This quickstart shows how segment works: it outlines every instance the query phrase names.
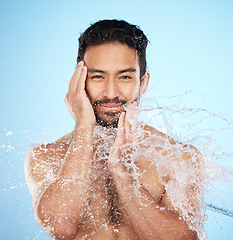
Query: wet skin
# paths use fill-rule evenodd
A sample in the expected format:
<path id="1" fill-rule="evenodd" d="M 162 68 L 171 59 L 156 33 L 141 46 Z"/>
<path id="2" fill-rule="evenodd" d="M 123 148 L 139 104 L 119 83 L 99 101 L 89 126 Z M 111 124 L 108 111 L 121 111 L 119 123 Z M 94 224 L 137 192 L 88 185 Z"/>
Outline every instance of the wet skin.
<path id="1" fill-rule="evenodd" d="M 126 45 L 119 44 L 113 43 L 115 44 L 104 44 L 102 45 L 89 47 L 86 52 L 84 57 L 84 61 L 87 68 L 86 90 L 93 107 L 98 117 L 104 121 L 110 123 L 118 120 L 121 112 L 125 111 L 123 103 L 132 102 L 138 99 L 140 94 L 140 86 L 142 91 L 147 82 L 146 75 L 142 78 L 142 82 L 140 85 L 140 70 L 138 62 L 138 57 L 135 53 L 135 50 L 130 48 Z M 97 100 L 102 100 L 101 104 L 94 105 Z"/>
<path id="2" fill-rule="evenodd" d="M 175 210 L 164 187 L 158 175 L 156 165 L 151 163 L 150 159 L 143 156 L 149 145 L 138 144 L 141 154 L 137 164 L 140 174 L 140 196 L 135 195 L 135 184 L 130 173 L 125 168 L 123 163 L 115 160 L 121 158 L 121 149 L 132 140 L 132 126 L 129 120 L 134 117 L 131 111 L 135 102 L 146 90 L 148 76 L 144 75 L 140 84 L 140 72 L 137 55 L 134 50 L 123 44 L 112 43 L 89 47 L 86 51 L 83 62 L 79 63 L 71 80 L 65 102 L 76 123 L 74 131 L 53 143 L 34 148 L 27 156 L 25 166 L 27 183 L 33 199 L 35 217 L 40 225 L 44 228 L 47 233 L 55 239 L 183 239 L 197 239 L 196 233 L 190 230 L 186 222 L 179 219 L 180 211 Z M 93 129 L 96 122 L 96 116 L 100 121 L 112 124 L 118 122 L 117 135 L 111 151 L 106 153 L 106 158 L 99 161 L 98 169 L 101 173 L 99 178 L 93 178 L 93 156 L 98 148 L 95 143 L 105 139 L 93 139 Z M 177 152 L 176 141 L 148 126 L 143 126 L 144 132 L 141 141 L 153 136 L 159 136 L 148 143 L 157 146 L 156 151 L 162 155 L 171 154 L 174 148 Z M 181 147 L 179 158 L 173 161 L 188 161 L 191 156 L 187 154 L 187 149 Z M 197 194 L 194 189 L 188 189 L 187 198 L 198 208 L 198 200 L 193 197 Z M 163 147 L 168 140 L 171 145 L 168 150 Z M 115 185 L 114 192 L 108 184 L 110 180 Z M 111 203 L 116 194 L 119 199 L 112 206 Z M 124 107 L 127 101 L 129 111 Z M 169 181 L 169 174 L 163 181 Z M 117 210 L 113 215 L 112 207 Z"/>

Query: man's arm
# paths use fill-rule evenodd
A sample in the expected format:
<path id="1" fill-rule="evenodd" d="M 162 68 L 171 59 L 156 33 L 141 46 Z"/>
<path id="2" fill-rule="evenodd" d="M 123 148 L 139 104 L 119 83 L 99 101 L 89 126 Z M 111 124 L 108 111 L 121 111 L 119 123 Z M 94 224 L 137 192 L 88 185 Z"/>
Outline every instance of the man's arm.
<path id="1" fill-rule="evenodd" d="M 161 203 L 157 203 L 146 189 L 141 185 L 136 194 L 135 189 L 135 184 L 130 174 L 117 159 L 119 159 L 119 147 L 126 142 L 125 135 L 127 139 L 127 123 L 125 123 L 125 116 L 122 114 L 119 121 L 119 125 L 116 139 L 111 157 L 109 160 L 109 168 L 116 186 L 118 194 L 122 202 L 133 227 L 139 238 L 144 240 L 149 239 L 173 239 L 188 240 L 197 239 L 197 233 L 190 230 L 187 223 L 181 218 L 179 218 L 179 214 L 175 211 L 168 210 L 173 208 L 166 193 L 164 195 Z"/>
<path id="2" fill-rule="evenodd" d="M 135 185 L 132 180 L 131 176 L 128 173 L 122 174 L 124 170 L 120 172 L 113 177 L 116 185 L 119 196 L 123 204 L 127 214 L 133 227 L 139 238 L 144 240 L 149 239 L 179 240 L 188 240 L 197 239 L 197 233 L 190 230 L 186 222 L 182 219 L 180 219 L 178 214 L 174 212 L 168 210 L 159 203 L 156 203 L 148 191 L 142 186 L 137 190 L 137 194 L 135 194 Z"/>
<path id="3" fill-rule="evenodd" d="M 93 127 L 95 123 L 95 118 L 92 107 L 86 95 L 85 89 L 86 69 L 81 62 L 76 69 L 74 74 L 70 82 L 69 89 L 65 99 L 67 106 L 76 122 L 76 126 L 74 131 L 72 140 L 66 154 L 61 168 L 56 177 L 56 180 L 46 185 L 42 185 L 39 187 L 37 180 L 39 178 L 43 180 L 47 171 L 45 167 L 44 176 L 38 177 L 36 172 L 28 177 L 31 184 L 38 187 L 34 196 L 34 212 L 37 220 L 49 235 L 58 239 L 72 239 L 78 232 L 78 227 L 87 206 L 90 186 L 90 181 L 92 154 L 93 150 L 92 143 L 92 137 Z M 30 174 L 30 162 L 35 161 L 32 154 L 28 154 L 27 167 Z M 40 158 L 50 158 L 45 152 L 38 157 Z"/>
<path id="4" fill-rule="evenodd" d="M 41 226 L 46 230 L 49 235 L 53 236 L 57 239 L 69 239 L 77 233 L 79 224 L 85 211 L 88 199 L 90 186 L 90 178 L 92 154 L 92 133 L 91 129 L 82 129 L 77 127 L 74 132 L 74 135 L 69 148 L 65 157 L 64 162 L 60 171 L 56 178 L 56 181 L 52 182 L 43 192 L 35 204 L 34 211 L 36 217 Z"/>

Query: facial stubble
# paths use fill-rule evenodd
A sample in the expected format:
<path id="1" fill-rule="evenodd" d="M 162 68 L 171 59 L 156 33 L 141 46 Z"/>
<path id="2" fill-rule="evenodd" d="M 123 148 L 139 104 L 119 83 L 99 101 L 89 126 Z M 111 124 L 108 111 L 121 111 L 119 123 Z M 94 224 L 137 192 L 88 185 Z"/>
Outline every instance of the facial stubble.
<path id="1" fill-rule="evenodd" d="M 94 101 L 93 108 L 95 115 L 97 123 L 102 126 L 108 128 L 117 128 L 118 126 L 119 117 L 116 119 L 112 121 L 111 122 L 111 117 L 115 117 L 117 115 L 121 116 L 120 115 L 121 111 L 111 112 L 102 112 L 103 115 L 107 116 L 108 119 L 109 117 L 109 121 L 106 119 L 101 118 L 96 110 L 96 107 L 101 104 L 104 103 L 121 103 L 121 105 L 124 109 L 125 112 L 126 110 L 126 106 L 127 106 L 129 102 L 126 100 L 119 100 L 118 97 L 115 98 L 111 100 L 111 99 L 104 98 L 106 99 L 98 100 Z M 133 101 L 131 101 L 132 103 L 136 101 L 137 102 L 139 102 L 140 96 L 139 96 Z"/>
<path id="2" fill-rule="evenodd" d="M 102 112 L 103 115 L 107 117 L 107 119 L 101 118 L 95 108 L 101 104 L 108 103 L 114 103 L 119 104 L 119 102 L 124 109 L 125 109 L 126 105 L 127 107 L 128 101 L 126 100 L 119 100 L 119 98 L 117 97 L 113 99 L 107 99 L 107 98 L 99 100 L 94 101 L 93 107 L 96 118 L 97 123 L 102 126 L 108 128 L 117 128 L 118 126 L 119 116 L 117 119 L 111 120 L 112 117 L 113 119 L 116 115 L 120 115 L 120 111 L 104 112 Z"/>

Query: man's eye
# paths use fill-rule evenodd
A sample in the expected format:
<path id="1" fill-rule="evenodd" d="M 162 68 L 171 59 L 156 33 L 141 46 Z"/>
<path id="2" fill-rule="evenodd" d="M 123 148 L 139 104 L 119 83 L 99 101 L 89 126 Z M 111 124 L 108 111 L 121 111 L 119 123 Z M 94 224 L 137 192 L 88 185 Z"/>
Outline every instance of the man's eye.
<path id="1" fill-rule="evenodd" d="M 121 76 L 120 79 L 127 80 L 131 80 L 133 78 L 129 76 Z"/>
<path id="2" fill-rule="evenodd" d="M 95 75 L 91 77 L 91 79 L 98 80 L 100 80 L 104 78 L 100 75 Z"/>

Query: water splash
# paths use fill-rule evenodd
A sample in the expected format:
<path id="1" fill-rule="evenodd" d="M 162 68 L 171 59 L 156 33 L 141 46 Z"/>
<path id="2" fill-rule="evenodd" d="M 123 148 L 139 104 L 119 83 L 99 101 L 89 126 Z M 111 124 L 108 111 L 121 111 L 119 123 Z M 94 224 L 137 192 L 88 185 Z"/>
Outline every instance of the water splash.
<path id="1" fill-rule="evenodd" d="M 204 161 L 202 170 L 205 177 L 205 200 L 206 208 L 226 215 L 232 217 L 233 207 L 231 200 L 233 195 L 233 187 L 232 178 L 233 174 L 232 167 L 232 143 L 232 133 L 233 125 L 232 120 L 225 119 L 224 114 L 212 113 L 204 108 L 192 107 L 187 107 L 185 99 L 190 96 L 191 92 L 186 93 L 166 98 L 166 97 L 159 97 L 143 100 L 141 110 L 139 117 L 142 121 L 169 135 L 177 141 L 188 146 L 192 145 L 199 150 Z M 23 165 L 26 154 L 30 146 L 34 146 L 44 142 L 50 142 L 56 139 L 56 136 L 48 136 L 45 132 L 37 134 L 30 130 L 23 130 L 3 129 L 1 134 L 0 151 L 1 158 L 5 160 L 1 162 L 1 187 L 0 191 L 1 197 L 1 207 L 3 208 L 6 204 L 10 206 L 14 202 L 8 193 L 14 192 L 19 203 L 20 214 L 30 211 L 31 219 L 26 220 L 23 226 L 26 232 L 31 224 L 32 216 L 31 202 L 29 194 L 23 197 L 23 192 L 27 192 L 23 171 Z M 182 167 L 187 170 L 185 176 L 180 174 L 181 166 L 173 166 L 174 171 L 173 176 L 179 186 L 175 186 L 179 191 L 173 191 L 174 185 L 170 184 L 166 185 L 167 192 L 169 192 L 175 206 L 180 209 L 184 208 L 184 203 L 178 203 L 177 195 L 183 192 L 182 184 L 186 181 L 194 182 L 198 180 L 192 177 L 192 170 L 183 164 Z M 139 134 L 135 139 L 133 155 L 130 157 L 135 160 L 130 165 L 126 165 L 133 175 L 136 182 L 140 177 L 136 164 L 139 153 L 136 143 L 143 131 L 134 131 Z M 97 128 L 95 133 L 109 139 L 107 145 L 101 146 L 106 149 L 99 149 L 99 152 L 109 151 L 115 137 L 102 129 Z M 171 168 L 165 168 L 159 160 L 163 156 L 157 155 L 153 162 L 158 166 L 161 180 Z M 30 239 L 46 239 L 46 235 L 37 228 L 34 232 L 32 227 Z M 167 166 L 171 164 L 169 157 L 163 157 L 163 163 L 169 163 Z M 152 148 L 147 151 L 148 156 L 155 153 L 154 149 Z M 162 98 L 166 100 L 162 106 L 158 103 Z M 184 218 L 188 218 L 187 214 L 184 212 Z M 169 147 L 169 142 L 166 142 L 166 147 Z M 51 179 L 52 173 L 47 177 Z M 193 224 L 196 219 L 191 219 Z M 98 175 L 92 177 L 98 178 Z M 201 226 L 195 226 L 197 229 Z M 205 215 L 203 211 L 203 219 Z M 193 161 L 196 161 L 194 156 Z M 6 176 L 5 172 L 9 173 Z M 204 238 L 201 234 L 199 235 Z"/>
<path id="2" fill-rule="evenodd" d="M 166 104 L 162 105 L 158 105 L 159 97 L 149 99 L 149 101 L 154 103 L 142 109 L 142 119 L 147 119 L 146 122 L 147 123 L 167 134 L 183 144 L 192 145 L 196 147 L 200 152 L 203 159 L 203 173 L 205 185 L 204 191 L 205 201 L 205 207 L 212 210 L 231 217 L 233 212 L 233 206 L 231 200 L 233 196 L 233 175 L 232 152 L 233 120 L 225 118 L 223 114 L 213 113 L 204 108 L 186 106 L 190 104 L 187 99 L 193 92 L 186 92 L 186 93 L 166 98 Z M 143 102 L 146 103 L 148 99 Z M 189 175 L 193 174 L 191 171 Z"/>

